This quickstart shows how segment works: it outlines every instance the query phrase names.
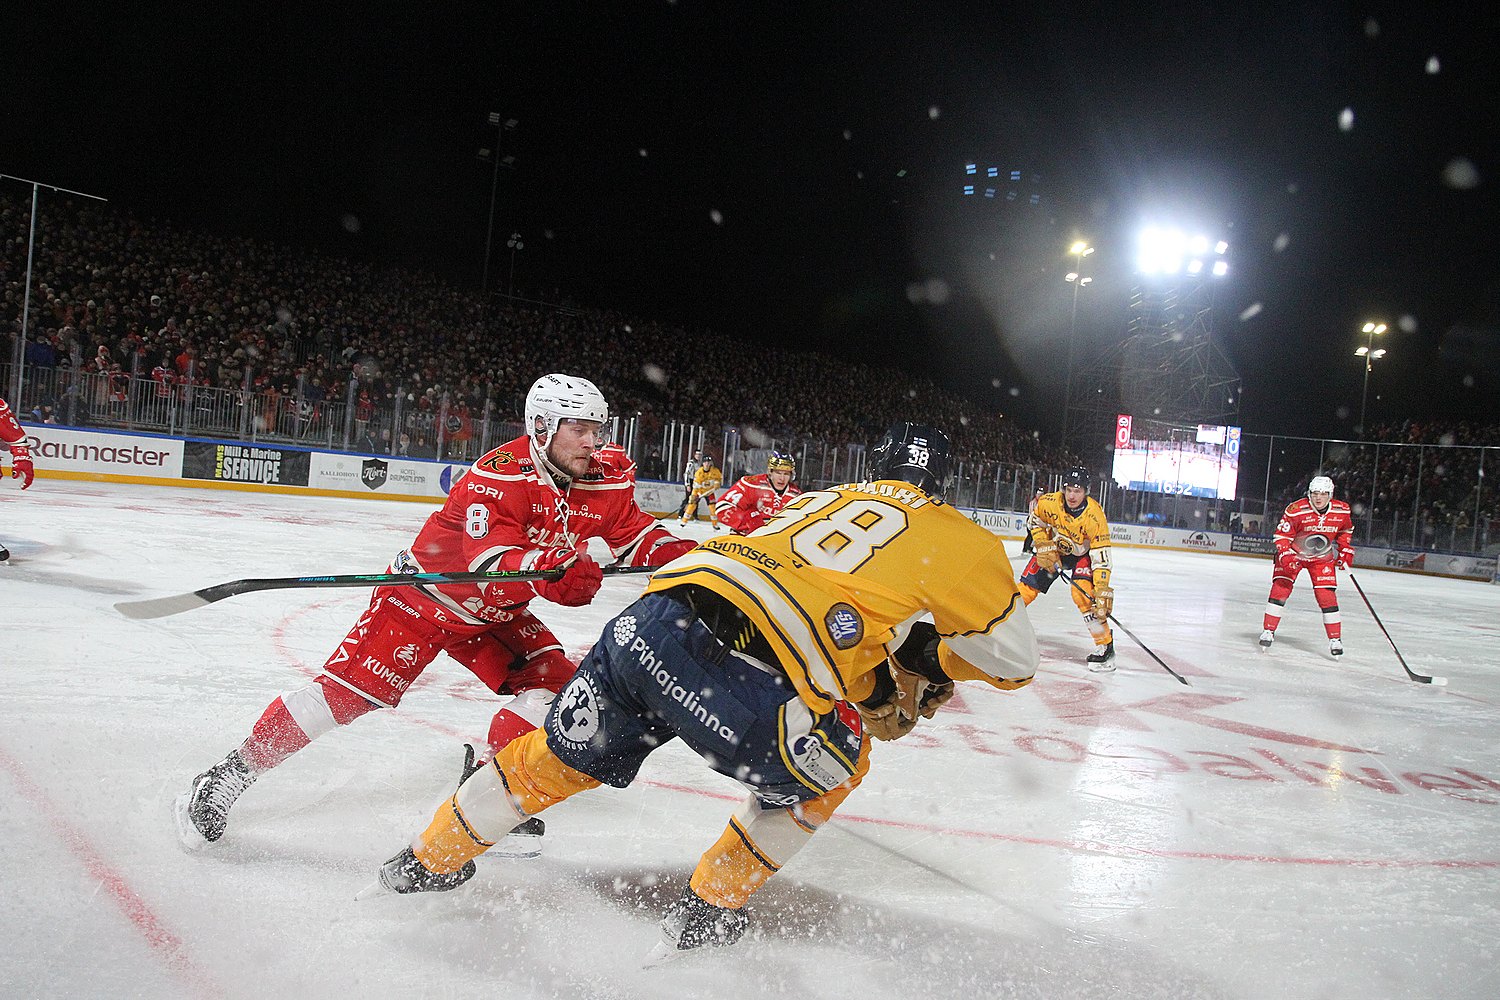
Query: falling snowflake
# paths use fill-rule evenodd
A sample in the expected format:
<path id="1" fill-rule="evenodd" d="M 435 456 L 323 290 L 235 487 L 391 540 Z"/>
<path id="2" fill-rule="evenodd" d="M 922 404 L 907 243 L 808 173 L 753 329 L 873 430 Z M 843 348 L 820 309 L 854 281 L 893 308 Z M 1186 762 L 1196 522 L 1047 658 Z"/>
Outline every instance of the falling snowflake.
<path id="1" fill-rule="evenodd" d="M 1443 183 L 1448 187 L 1460 190 L 1469 190 L 1478 186 L 1480 182 L 1479 171 L 1472 161 L 1465 157 L 1456 157 L 1448 162 L 1444 168 L 1441 175 Z"/>
<path id="2" fill-rule="evenodd" d="M 1341 131 L 1346 132 L 1351 132 L 1354 124 L 1354 113 L 1352 107 L 1345 107 L 1340 113 L 1338 117 L 1338 124 Z"/>

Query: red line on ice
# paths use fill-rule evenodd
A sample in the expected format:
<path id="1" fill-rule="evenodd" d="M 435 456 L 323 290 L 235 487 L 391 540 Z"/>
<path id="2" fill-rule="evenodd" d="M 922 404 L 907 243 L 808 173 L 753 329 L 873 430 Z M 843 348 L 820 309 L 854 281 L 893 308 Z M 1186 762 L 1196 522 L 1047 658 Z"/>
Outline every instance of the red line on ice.
<path id="1" fill-rule="evenodd" d="M 1155 857 L 1185 860 L 1242 861 L 1261 863 L 1400 869 L 1416 868 L 1484 869 L 1500 868 L 1500 860 L 1428 859 L 1370 859 L 1295 857 L 1133 847 L 1100 842 L 1039 838 L 988 831 L 978 831 L 944 827 L 926 823 L 892 820 L 840 812 L 835 817 L 843 821 L 978 840 L 991 840 L 1050 847 L 1073 851 L 1107 854 L 1123 858 Z M 294 620 L 320 604 L 315 604 L 290 613 L 273 629 L 273 638 L 279 653 L 300 670 L 315 675 L 285 643 L 285 630 Z M 743 797 L 639 778 L 637 784 L 730 802 L 739 802 Z M 404 720 L 453 738 L 470 739 L 444 725 L 403 712 L 398 708 L 393 713 Z M 1181 666 L 1186 672 L 1207 675 L 1183 662 Z"/>
<path id="2" fill-rule="evenodd" d="M 121 873 L 114 869 L 100 854 L 85 834 L 69 821 L 41 787 L 31 779 L 20 762 L 5 749 L 0 748 L 0 765 L 9 775 L 21 793 L 48 822 L 57 840 L 73 854 L 92 878 L 97 879 L 125 916 L 167 966 L 186 983 L 194 994 L 221 995 L 222 991 L 190 958 L 181 939 L 171 931 Z"/>

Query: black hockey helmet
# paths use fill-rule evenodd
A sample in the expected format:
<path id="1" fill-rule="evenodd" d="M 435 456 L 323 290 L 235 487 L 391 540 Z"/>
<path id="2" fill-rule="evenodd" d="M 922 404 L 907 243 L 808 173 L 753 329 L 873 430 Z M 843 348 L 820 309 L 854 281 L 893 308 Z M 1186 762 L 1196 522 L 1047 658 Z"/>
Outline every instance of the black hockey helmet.
<path id="1" fill-rule="evenodd" d="M 1061 481 L 1061 488 L 1078 487 L 1088 491 L 1091 484 L 1091 477 L 1087 469 L 1083 467 L 1072 467 L 1064 472 Z"/>
<path id="2" fill-rule="evenodd" d="M 949 440 L 945 433 L 931 426 L 902 422 L 891 426 L 883 439 L 870 453 L 869 476 L 870 480 L 893 480 L 907 482 L 932 495 L 941 494 L 946 487 L 949 474 Z"/>

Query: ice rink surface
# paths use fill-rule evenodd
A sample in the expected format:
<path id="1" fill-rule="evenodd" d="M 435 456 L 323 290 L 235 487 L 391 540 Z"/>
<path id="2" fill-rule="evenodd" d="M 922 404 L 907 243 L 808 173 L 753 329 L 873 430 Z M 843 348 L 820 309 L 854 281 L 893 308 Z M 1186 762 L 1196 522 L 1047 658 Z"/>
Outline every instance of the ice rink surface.
<path id="1" fill-rule="evenodd" d="M 26 494 L 0 488 L 0 535 L 15 555 L 1 570 L 0 833 L 6 846 L 0 928 L 0 995 L 8 997 L 817 997 L 1490 998 L 1497 995 L 1500 879 L 1500 587 L 1366 570 L 1359 579 L 1414 670 L 1448 677 L 1447 689 L 1410 683 L 1352 586 L 1340 586 L 1347 656 L 1332 660 L 1305 576 L 1293 594 L 1273 653 L 1257 650 L 1269 561 L 1125 549 L 1116 556 L 1117 617 L 1192 683 L 1182 687 L 1118 632 L 1119 672 L 1092 676 L 1081 665 L 1090 644 L 1073 604 L 1057 589 L 1031 607 L 1045 659 L 1035 684 L 1011 694 L 965 684 L 948 710 L 900 743 L 876 745 L 871 774 L 828 827 L 751 902 L 752 927 L 740 945 L 642 971 L 660 915 L 742 796 L 677 744 L 658 750 L 631 789 L 590 791 L 547 812 L 546 854 L 533 862 L 481 859 L 479 875 L 452 894 L 353 900 L 456 784 L 464 740 L 480 740 L 499 701 L 442 656 L 401 703 L 329 735 L 263 778 L 235 807 L 225 839 L 199 855 L 177 846 L 170 801 L 242 738 L 269 700 L 309 680 L 369 599 L 364 591 L 290 591 L 248 595 L 157 622 L 127 621 L 111 604 L 249 577 L 381 571 L 431 509 L 408 504 L 41 481 Z M 576 655 L 640 589 L 640 579 L 615 578 L 586 610 L 534 605 Z"/>

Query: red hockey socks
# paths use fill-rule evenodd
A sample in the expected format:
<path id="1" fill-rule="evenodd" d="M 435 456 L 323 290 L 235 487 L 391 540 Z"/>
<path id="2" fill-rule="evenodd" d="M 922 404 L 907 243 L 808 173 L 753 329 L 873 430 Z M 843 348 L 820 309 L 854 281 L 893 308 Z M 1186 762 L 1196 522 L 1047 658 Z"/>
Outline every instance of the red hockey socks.
<path id="1" fill-rule="evenodd" d="M 319 676 L 312 684 L 279 697 L 269 705 L 255 724 L 241 748 L 241 755 L 256 774 L 273 768 L 331 729 L 348 723 L 379 706 L 325 676 Z"/>

